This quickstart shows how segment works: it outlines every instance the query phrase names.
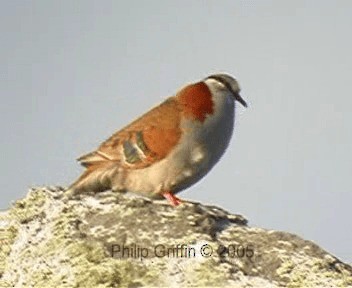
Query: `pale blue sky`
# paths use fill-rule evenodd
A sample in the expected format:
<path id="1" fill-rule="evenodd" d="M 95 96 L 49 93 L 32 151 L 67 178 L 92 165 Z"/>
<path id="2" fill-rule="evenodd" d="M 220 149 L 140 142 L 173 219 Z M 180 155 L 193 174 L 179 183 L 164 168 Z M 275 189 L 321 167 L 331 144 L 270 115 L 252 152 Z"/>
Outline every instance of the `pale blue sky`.
<path id="1" fill-rule="evenodd" d="M 291 232 L 313 241 L 345 261 L 352 263 L 352 238 L 351 219 L 352 187 L 350 182 L 352 169 L 352 99 L 351 78 L 352 72 L 351 1 L 124 1 L 10 1 L 0 2 L 0 52 L 1 130 L 2 172 L 0 178 L 2 189 L 0 206 L 3 210 L 13 201 L 25 195 L 29 186 L 36 185 L 69 185 L 83 170 L 75 161 L 77 157 L 96 148 L 99 143 L 139 115 L 175 92 L 186 83 L 196 81 L 212 73 L 227 72 L 237 77 L 242 88 L 242 95 L 249 104 L 249 109 L 239 108 L 234 137 L 225 156 L 206 178 L 178 196 L 182 198 L 220 206 L 232 212 L 245 215 L 250 220 L 250 225 Z"/>

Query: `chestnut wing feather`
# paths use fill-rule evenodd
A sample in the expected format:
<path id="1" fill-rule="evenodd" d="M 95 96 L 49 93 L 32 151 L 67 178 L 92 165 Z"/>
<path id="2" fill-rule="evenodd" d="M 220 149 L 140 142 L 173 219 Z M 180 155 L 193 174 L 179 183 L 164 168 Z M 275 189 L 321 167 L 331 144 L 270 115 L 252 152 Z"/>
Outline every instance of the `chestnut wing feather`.
<path id="1" fill-rule="evenodd" d="M 178 143 L 181 136 L 180 124 L 181 116 L 179 105 L 175 97 L 171 97 L 148 112 L 124 128 L 114 134 L 100 145 L 97 150 L 81 157 L 77 160 L 85 167 L 89 167 L 113 161 L 124 167 L 137 169 L 147 167 L 156 162 L 166 157 L 173 147 Z"/>

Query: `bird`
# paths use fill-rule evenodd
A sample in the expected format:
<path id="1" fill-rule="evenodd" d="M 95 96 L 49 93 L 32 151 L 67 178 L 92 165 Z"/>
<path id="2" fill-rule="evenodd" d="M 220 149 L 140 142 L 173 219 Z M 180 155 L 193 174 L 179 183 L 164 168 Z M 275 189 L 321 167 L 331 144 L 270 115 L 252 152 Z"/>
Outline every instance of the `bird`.
<path id="1" fill-rule="evenodd" d="M 221 73 L 211 75 L 197 82 L 186 85 L 172 96 L 111 136 L 94 151 L 82 156 L 77 159 L 86 170 L 82 174 L 66 191 L 67 197 L 87 192 L 99 192 L 110 190 L 117 192 L 130 192 L 154 199 L 167 199 L 172 206 L 177 206 L 185 201 L 174 195 L 193 185 L 205 176 L 221 158 L 228 146 L 233 133 L 236 101 L 247 108 L 247 104 L 240 95 L 240 87 L 236 79 L 228 74 Z"/>

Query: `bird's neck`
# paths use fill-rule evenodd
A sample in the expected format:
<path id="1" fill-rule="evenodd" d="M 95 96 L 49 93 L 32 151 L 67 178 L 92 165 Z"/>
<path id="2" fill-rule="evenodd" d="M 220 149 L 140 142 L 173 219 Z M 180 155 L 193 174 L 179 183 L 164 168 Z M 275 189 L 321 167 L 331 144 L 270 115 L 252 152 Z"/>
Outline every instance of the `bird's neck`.
<path id="1" fill-rule="evenodd" d="M 197 82 L 199 83 L 192 84 L 187 86 L 178 92 L 176 96 L 178 101 L 181 106 L 182 111 L 185 117 L 194 120 L 198 120 L 204 122 L 207 115 L 212 115 L 214 112 L 214 105 L 213 98 L 211 92 L 208 87 L 204 82 Z"/>

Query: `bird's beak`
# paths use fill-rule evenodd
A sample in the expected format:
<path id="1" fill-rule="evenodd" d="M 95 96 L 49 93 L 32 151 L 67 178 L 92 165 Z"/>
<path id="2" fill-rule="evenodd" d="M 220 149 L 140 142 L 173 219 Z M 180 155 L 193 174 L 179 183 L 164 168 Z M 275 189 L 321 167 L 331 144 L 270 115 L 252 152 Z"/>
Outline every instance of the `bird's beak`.
<path id="1" fill-rule="evenodd" d="M 247 107 L 247 104 L 240 95 L 239 93 L 234 93 L 234 96 L 235 100 L 236 100 L 241 103 L 244 107 Z"/>

